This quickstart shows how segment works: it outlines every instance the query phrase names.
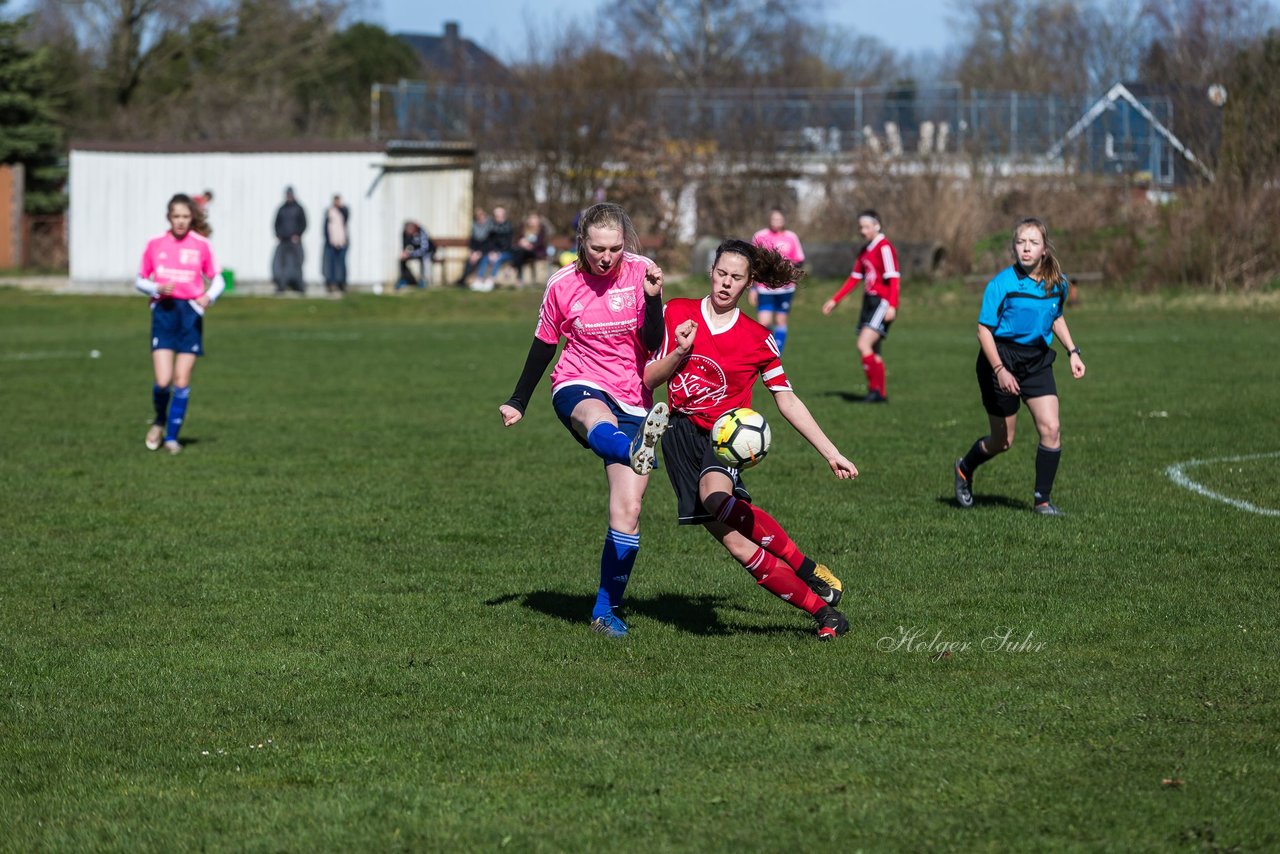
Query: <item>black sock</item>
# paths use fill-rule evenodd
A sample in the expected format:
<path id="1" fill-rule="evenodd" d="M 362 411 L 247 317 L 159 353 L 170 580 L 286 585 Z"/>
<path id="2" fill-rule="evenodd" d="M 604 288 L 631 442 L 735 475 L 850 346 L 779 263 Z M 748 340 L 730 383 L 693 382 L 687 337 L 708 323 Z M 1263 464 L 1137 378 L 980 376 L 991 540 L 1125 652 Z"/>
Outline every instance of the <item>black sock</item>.
<path id="1" fill-rule="evenodd" d="M 985 450 L 984 443 L 989 437 L 983 437 L 976 441 L 961 461 L 960 465 L 964 474 L 969 475 L 979 466 L 989 460 L 994 456 Z"/>
<path id="2" fill-rule="evenodd" d="M 1051 449 L 1038 445 L 1035 464 L 1036 477 L 1035 482 L 1035 504 L 1041 504 L 1049 502 L 1052 489 L 1059 463 L 1061 454 L 1061 448 Z"/>
<path id="3" fill-rule="evenodd" d="M 817 566 L 816 562 L 806 556 L 802 562 L 801 567 L 796 571 L 796 575 L 803 580 L 807 582 L 814 577 L 814 572 Z"/>

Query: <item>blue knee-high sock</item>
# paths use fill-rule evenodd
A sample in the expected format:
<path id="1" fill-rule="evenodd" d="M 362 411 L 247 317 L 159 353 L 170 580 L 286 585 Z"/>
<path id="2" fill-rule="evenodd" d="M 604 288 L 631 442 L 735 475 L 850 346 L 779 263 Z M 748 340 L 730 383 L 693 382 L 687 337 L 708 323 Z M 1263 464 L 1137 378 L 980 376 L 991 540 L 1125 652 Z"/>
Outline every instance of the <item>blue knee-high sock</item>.
<path id="1" fill-rule="evenodd" d="M 776 327 L 772 330 L 772 334 L 778 346 L 779 354 L 783 351 L 786 342 L 788 331 L 787 327 Z"/>
<path id="2" fill-rule="evenodd" d="M 600 585 L 595 605 L 592 614 L 593 619 L 609 613 L 611 609 L 620 605 L 639 550 L 640 540 L 639 534 L 624 534 L 610 528 L 607 532 L 602 552 L 600 568 Z"/>
<path id="3" fill-rule="evenodd" d="M 172 403 L 169 410 L 165 441 L 176 441 L 184 419 L 190 393 L 190 387 L 182 388 L 174 388 Z"/>
<path id="4" fill-rule="evenodd" d="M 154 424 L 165 424 L 167 417 L 171 394 L 170 388 L 167 386 L 153 385 L 153 404 L 155 412 Z"/>
<path id="5" fill-rule="evenodd" d="M 617 426 L 605 421 L 597 423 L 589 432 L 587 439 L 589 447 L 599 456 L 608 463 L 629 463 L 631 440 Z"/>

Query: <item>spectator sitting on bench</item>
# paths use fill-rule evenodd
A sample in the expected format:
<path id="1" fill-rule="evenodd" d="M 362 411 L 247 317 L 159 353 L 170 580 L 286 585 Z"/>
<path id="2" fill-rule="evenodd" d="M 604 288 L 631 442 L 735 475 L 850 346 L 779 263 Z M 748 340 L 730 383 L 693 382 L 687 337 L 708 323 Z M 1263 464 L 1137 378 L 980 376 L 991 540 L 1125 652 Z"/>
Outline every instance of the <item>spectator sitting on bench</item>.
<path id="1" fill-rule="evenodd" d="M 396 291 L 411 284 L 422 290 L 429 283 L 432 257 L 436 250 L 436 246 L 422 226 L 414 221 L 405 221 L 402 233 L 402 250 L 400 254 L 400 274 L 396 286 Z M 416 278 L 409 266 L 409 261 L 418 260 L 420 273 Z"/>
<path id="2" fill-rule="evenodd" d="M 511 253 L 511 263 L 516 272 L 518 281 L 523 284 L 525 266 L 531 266 L 536 276 L 536 267 L 532 267 L 537 261 L 548 259 L 548 230 L 546 225 L 537 213 L 531 213 L 525 219 L 521 235 Z"/>
<path id="3" fill-rule="evenodd" d="M 481 207 L 476 207 L 474 211 L 474 219 L 468 241 L 468 257 L 462 273 L 459 278 L 454 284 L 459 287 L 464 287 L 467 283 L 467 279 L 476 269 L 484 255 L 492 225 L 489 220 L 488 213 Z"/>
<path id="4" fill-rule="evenodd" d="M 494 290 L 496 276 L 502 265 L 510 261 L 513 239 L 513 227 L 507 216 L 505 206 L 495 206 L 493 213 L 493 219 L 485 249 L 485 254 L 476 267 L 476 279 L 471 286 L 473 290 L 486 292 Z"/>

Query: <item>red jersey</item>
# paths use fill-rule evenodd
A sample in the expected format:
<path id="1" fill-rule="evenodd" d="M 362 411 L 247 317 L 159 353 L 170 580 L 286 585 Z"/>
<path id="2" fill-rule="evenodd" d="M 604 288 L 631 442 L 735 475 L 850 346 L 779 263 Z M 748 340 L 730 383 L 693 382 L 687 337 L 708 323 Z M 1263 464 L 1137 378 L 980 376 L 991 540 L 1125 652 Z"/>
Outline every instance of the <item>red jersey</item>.
<path id="1" fill-rule="evenodd" d="M 681 298 L 669 301 L 664 308 L 665 335 L 662 347 L 650 361 L 655 361 L 671 353 L 676 347 L 675 329 L 686 320 L 694 320 L 698 325 L 692 348 L 668 382 L 668 400 L 672 409 L 685 414 L 698 426 L 709 430 L 721 415 L 735 408 L 751 406 L 753 387 L 757 376 L 761 376 L 766 387 L 773 393 L 792 390 L 781 363 L 777 345 L 768 329 L 735 309 L 730 323 L 719 330 L 712 327 L 709 298 L 697 299 Z"/>
<path id="2" fill-rule="evenodd" d="M 885 299 L 896 309 L 899 302 L 900 276 L 896 251 L 883 234 L 879 234 L 863 248 L 846 282 L 832 298 L 837 304 L 860 283 L 864 283 L 867 294 Z"/>

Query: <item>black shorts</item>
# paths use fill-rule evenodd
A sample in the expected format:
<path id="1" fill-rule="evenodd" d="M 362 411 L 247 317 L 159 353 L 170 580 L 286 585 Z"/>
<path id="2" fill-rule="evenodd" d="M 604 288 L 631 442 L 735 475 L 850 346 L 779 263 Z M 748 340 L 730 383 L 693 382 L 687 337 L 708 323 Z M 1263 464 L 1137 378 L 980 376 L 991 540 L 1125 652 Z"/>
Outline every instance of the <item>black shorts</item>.
<path id="1" fill-rule="evenodd" d="M 996 339 L 996 346 L 1001 362 L 1019 383 L 1020 395 L 1010 395 L 1000 389 L 993 369 L 980 349 L 977 360 L 976 373 L 984 408 L 992 416 L 1007 417 L 1017 413 L 1021 400 L 1058 394 L 1052 368 L 1057 353 L 1050 347 L 1038 345 L 1024 345 L 1005 339 Z"/>
<path id="2" fill-rule="evenodd" d="M 661 439 L 662 452 L 668 476 L 677 498 L 678 523 L 682 525 L 703 524 L 716 518 L 701 504 L 699 486 L 702 475 L 708 471 L 719 471 L 729 476 L 734 483 L 734 496 L 742 500 L 750 501 L 750 496 L 742 482 L 739 470 L 727 466 L 717 458 L 712 450 L 708 431 L 699 427 L 683 413 L 672 412 L 668 428 Z"/>
<path id="3" fill-rule="evenodd" d="M 890 305 L 888 301 L 877 296 L 864 293 L 858 329 L 870 328 L 878 333 L 881 339 L 886 338 L 893 321 L 885 321 L 885 315 Z M 878 339 L 873 346 L 873 351 L 878 354 L 880 350 L 880 343 Z"/>

